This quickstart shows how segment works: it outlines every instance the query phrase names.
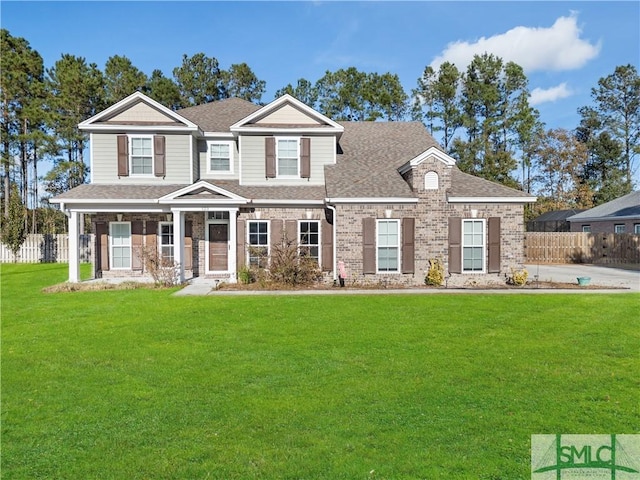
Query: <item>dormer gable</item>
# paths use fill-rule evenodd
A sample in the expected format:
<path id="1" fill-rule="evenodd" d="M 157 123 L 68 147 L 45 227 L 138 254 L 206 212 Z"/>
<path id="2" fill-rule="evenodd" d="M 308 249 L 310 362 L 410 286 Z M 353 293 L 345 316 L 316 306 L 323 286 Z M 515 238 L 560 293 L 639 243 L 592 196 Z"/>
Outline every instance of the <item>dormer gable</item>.
<path id="1" fill-rule="evenodd" d="M 117 103 L 77 125 L 80 130 L 93 132 L 126 131 L 147 131 L 151 128 L 155 131 L 176 132 L 198 132 L 198 126 L 192 122 L 147 96 L 139 92 L 135 92 Z"/>
<path id="2" fill-rule="evenodd" d="M 344 130 L 342 126 L 291 96 L 286 94 L 232 125 L 229 129 L 235 133 L 316 133 L 341 135 Z"/>
<path id="3" fill-rule="evenodd" d="M 431 147 L 425 151 L 400 167 L 398 170 L 400 174 L 404 174 L 410 170 L 415 168 L 429 160 L 438 160 L 443 166 L 452 167 L 456 165 L 455 159 L 436 147 Z"/>

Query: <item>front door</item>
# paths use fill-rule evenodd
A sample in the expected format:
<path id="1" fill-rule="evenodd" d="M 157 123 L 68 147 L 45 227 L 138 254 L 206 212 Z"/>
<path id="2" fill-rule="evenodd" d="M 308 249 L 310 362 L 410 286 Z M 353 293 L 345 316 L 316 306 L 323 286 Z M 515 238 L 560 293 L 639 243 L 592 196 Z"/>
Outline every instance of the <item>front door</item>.
<path id="1" fill-rule="evenodd" d="M 224 223 L 214 223 L 209 225 L 209 271 L 228 271 L 228 224 Z"/>

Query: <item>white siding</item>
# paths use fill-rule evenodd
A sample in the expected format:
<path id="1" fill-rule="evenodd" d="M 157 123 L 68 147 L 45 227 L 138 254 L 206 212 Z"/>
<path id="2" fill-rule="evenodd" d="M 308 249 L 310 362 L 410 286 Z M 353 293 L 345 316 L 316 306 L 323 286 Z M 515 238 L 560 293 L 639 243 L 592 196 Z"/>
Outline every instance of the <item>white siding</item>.
<path id="1" fill-rule="evenodd" d="M 310 124 L 319 125 L 319 122 L 301 111 L 290 105 L 285 105 L 255 123 L 257 124 Z"/>
<path id="2" fill-rule="evenodd" d="M 126 110 L 110 118 L 109 121 L 136 122 L 136 121 L 153 122 L 159 122 L 176 121 L 173 119 L 168 117 L 163 113 L 146 104 L 146 103 L 141 102 L 132 106 Z"/>
<path id="3" fill-rule="evenodd" d="M 191 135 L 165 135 L 166 163 L 166 177 L 137 176 L 117 177 L 117 134 L 100 134 L 94 133 L 92 136 L 93 140 L 92 176 L 94 184 L 107 184 L 122 183 L 145 184 L 165 183 L 170 184 L 191 184 L 191 169 L 190 143 L 192 139 Z"/>
<path id="4" fill-rule="evenodd" d="M 310 146 L 311 154 L 311 179 L 281 179 L 275 178 L 265 179 L 265 136 L 242 136 L 241 141 L 242 165 L 242 174 L 241 183 L 247 185 L 324 185 L 324 165 L 335 163 L 335 136 L 310 136 L 311 140 Z"/>

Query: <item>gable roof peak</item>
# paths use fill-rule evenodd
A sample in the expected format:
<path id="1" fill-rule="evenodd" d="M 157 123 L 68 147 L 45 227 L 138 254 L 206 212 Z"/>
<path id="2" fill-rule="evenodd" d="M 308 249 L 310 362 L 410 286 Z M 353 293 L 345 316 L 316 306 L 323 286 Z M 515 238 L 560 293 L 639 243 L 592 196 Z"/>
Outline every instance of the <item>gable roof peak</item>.
<path id="1" fill-rule="evenodd" d="M 148 96 L 138 91 L 136 91 L 128 96 L 89 118 L 79 123 L 77 127 L 81 130 L 90 130 L 98 127 L 107 128 L 111 127 L 99 124 L 141 103 L 143 103 L 165 116 L 173 122 L 180 125 L 180 128 L 192 131 L 198 130 L 197 125 L 186 118 L 182 116 Z"/>

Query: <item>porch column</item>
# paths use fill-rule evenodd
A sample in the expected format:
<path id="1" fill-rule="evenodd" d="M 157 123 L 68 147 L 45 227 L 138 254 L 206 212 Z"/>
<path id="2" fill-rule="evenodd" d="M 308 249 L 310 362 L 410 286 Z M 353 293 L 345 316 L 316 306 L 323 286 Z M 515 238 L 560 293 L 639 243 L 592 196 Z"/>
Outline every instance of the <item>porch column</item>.
<path id="1" fill-rule="evenodd" d="M 69 226 L 69 277 L 68 281 L 72 283 L 76 283 L 80 281 L 80 276 L 79 261 L 80 257 L 79 248 L 79 215 L 77 211 L 72 210 L 70 211 Z"/>
<path id="2" fill-rule="evenodd" d="M 237 280 L 237 247 L 236 249 L 237 241 L 237 224 L 238 208 L 229 209 L 229 239 L 228 243 L 229 253 L 228 257 L 229 261 L 228 267 L 231 283 L 235 283 Z"/>
<path id="3" fill-rule="evenodd" d="M 172 210 L 173 216 L 174 251 L 174 262 L 179 265 L 178 279 L 179 283 L 183 283 L 185 280 L 184 251 L 185 216 L 183 211 L 177 210 Z"/>

